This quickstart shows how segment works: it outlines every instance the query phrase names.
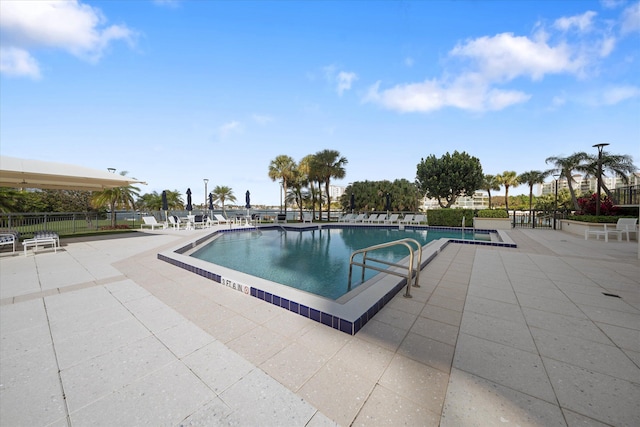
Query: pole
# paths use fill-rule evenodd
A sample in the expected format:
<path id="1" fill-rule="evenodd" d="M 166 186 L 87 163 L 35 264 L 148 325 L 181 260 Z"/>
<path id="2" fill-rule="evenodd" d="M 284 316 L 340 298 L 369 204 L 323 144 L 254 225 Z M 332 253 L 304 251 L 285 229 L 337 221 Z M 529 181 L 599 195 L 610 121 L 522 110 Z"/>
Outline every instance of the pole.
<path id="1" fill-rule="evenodd" d="M 555 195 L 554 210 L 554 214 L 553 229 L 556 230 L 556 222 L 558 203 L 558 177 L 554 177 L 555 179 Z"/>
<path id="2" fill-rule="evenodd" d="M 207 212 L 208 202 L 208 196 L 207 185 L 209 180 L 205 178 L 206 179 L 203 179 L 205 187 L 204 198 L 204 216 L 206 217 L 208 216 Z"/>

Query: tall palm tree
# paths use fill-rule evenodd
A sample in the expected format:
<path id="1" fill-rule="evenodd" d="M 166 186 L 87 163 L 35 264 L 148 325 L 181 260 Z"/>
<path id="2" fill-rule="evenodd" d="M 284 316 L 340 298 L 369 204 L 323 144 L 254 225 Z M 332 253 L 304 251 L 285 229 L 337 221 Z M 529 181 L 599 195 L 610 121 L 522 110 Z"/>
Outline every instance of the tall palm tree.
<path id="1" fill-rule="evenodd" d="M 331 202 L 330 191 L 330 184 L 331 178 L 341 179 L 345 177 L 346 173 L 344 166 L 349 162 L 345 157 L 341 157 L 339 151 L 335 150 L 326 149 L 316 153 L 314 157 L 314 162 L 318 167 L 318 174 L 325 186 L 326 199 L 327 203 L 327 222 L 329 219 Z M 322 218 L 322 209 L 320 206 L 320 218 Z"/>
<path id="2" fill-rule="evenodd" d="M 586 152 L 578 152 L 566 157 L 553 156 L 549 157 L 545 160 L 545 163 L 553 163 L 555 167 L 551 172 L 556 172 L 566 179 L 573 205 L 575 210 L 579 210 L 577 199 L 572 183 L 574 182 L 573 177 L 573 171 L 581 167 L 582 162 L 590 158 Z"/>
<path id="3" fill-rule="evenodd" d="M 517 174 L 515 171 L 505 171 L 497 177 L 499 184 L 505 187 L 505 206 L 507 211 L 509 209 L 508 202 L 508 193 L 510 187 L 514 187 L 518 185 Z"/>
<path id="4" fill-rule="evenodd" d="M 298 170 L 305 178 L 305 183 L 304 185 L 308 186 L 309 190 L 308 194 L 305 194 L 305 199 L 309 199 L 307 200 L 310 201 L 312 213 L 312 217 L 315 218 L 315 204 L 317 197 L 317 191 L 315 185 L 314 185 L 317 181 L 317 177 L 314 169 L 313 168 L 313 155 L 308 155 L 303 157 L 298 164 Z"/>
<path id="5" fill-rule="evenodd" d="M 127 185 L 129 186 L 106 189 L 99 192 L 95 192 L 92 198 L 92 204 L 96 207 L 100 207 L 108 205 L 111 213 L 111 226 L 115 229 L 116 223 L 116 209 L 118 208 L 122 209 L 135 208 L 135 197 L 139 197 L 140 188 L 131 185 Z M 126 171 L 121 171 L 120 176 L 125 176 L 129 173 Z"/>
<path id="6" fill-rule="evenodd" d="M 214 202 L 220 202 L 222 207 L 223 212 L 226 216 L 225 201 L 236 202 L 236 198 L 231 188 L 227 186 L 222 186 L 218 185 L 213 189 L 212 193 Z"/>
<path id="7" fill-rule="evenodd" d="M 489 209 L 493 208 L 492 207 L 492 203 L 491 192 L 492 190 L 496 191 L 500 191 L 500 184 L 497 176 L 489 174 L 485 174 L 483 178 L 483 182 L 481 188 L 482 189 L 487 191 L 489 200 Z"/>
<path id="8" fill-rule="evenodd" d="M 287 202 L 286 197 L 288 186 L 293 178 L 294 169 L 297 167 L 296 162 L 290 156 L 284 155 L 278 155 L 275 159 L 270 162 L 268 175 L 273 181 L 280 180 L 285 197 L 284 204 L 284 212 L 286 215 L 287 209 Z"/>
<path id="9" fill-rule="evenodd" d="M 612 172 L 614 176 L 621 178 L 624 183 L 628 185 L 628 175 L 633 173 L 638 169 L 633 163 L 632 157 L 628 155 L 616 155 L 603 151 L 601 161 L 602 171 L 608 170 Z M 576 170 L 586 173 L 586 177 L 594 176 L 597 180 L 598 168 L 598 155 L 589 155 L 585 163 L 576 168 Z M 601 179 L 602 188 L 610 199 L 613 197 L 610 190 Z"/>
<path id="10" fill-rule="evenodd" d="M 532 208 L 533 188 L 535 184 L 542 184 L 550 172 L 548 171 L 543 172 L 535 170 L 522 173 L 522 174 L 517 177 L 517 181 L 521 184 L 527 184 L 529 187 L 529 210 L 533 209 Z"/>

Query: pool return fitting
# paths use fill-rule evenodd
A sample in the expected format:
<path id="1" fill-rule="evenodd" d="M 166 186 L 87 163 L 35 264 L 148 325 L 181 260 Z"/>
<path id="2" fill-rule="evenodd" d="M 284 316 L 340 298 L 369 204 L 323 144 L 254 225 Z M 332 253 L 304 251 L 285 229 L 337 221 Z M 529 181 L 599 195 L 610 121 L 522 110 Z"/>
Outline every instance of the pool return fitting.
<path id="1" fill-rule="evenodd" d="M 415 276 L 414 287 L 419 287 L 419 275 L 422 262 L 422 248 L 419 242 L 414 239 L 408 238 L 398 240 L 372 246 L 355 251 L 351 254 L 350 259 L 348 282 L 348 290 L 351 290 L 351 286 L 352 270 L 354 265 L 362 267 L 362 272 L 361 281 L 364 281 L 365 269 L 367 268 L 393 275 L 406 278 L 407 286 L 404 297 L 411 298 L 410 290 L 412 279 Z M 376 259 L 369 257 L 369 252 L 393 246 L 404 246 L 409 250 L 410 256 L 408 266 L 391 262 L 384 260 Z M 404 268 L 408 269 L 406 273 L 395 271 L 391 269 L 387 269 L 372 265 L 368 265 L 367 261 L 379 263 L 394 267 Z M 411 244 L 417 245 L 418 257 L 417 268 L 413 269 L 414 261 L 414 249 Z M 354 257 L 359 254 L 363 254 L 361 262 L 354 261 Z"/>

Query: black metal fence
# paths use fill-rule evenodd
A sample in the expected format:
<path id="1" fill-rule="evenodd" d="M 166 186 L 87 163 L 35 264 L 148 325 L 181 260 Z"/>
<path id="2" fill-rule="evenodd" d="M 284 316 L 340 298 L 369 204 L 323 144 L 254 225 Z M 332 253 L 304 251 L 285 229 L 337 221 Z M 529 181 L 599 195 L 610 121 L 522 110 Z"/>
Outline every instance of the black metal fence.
<path id="1" fill-rule="evenodd" d="M 510 220 L 511 218 L 513 228 L 527 228 L 558 229 L 560 228 L 559 221 L 561 219 L 566 219 L 571 211 L 565 210 L 515 210 L 510 212 Z"/>
<path id="2" fill-rule="evenodd" d="M 615 205 L 626 206 L 638 206 L 640 203 L 640 185 L 632 185 L 630 186 L 614 188 L 613 193 L 613 197 Z"/>

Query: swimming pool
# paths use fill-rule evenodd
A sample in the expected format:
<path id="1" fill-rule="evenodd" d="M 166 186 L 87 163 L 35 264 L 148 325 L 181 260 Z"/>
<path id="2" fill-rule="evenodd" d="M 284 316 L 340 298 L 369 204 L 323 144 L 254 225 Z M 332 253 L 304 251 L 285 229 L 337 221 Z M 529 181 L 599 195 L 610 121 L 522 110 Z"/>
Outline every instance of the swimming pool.
<path id="1" fill-rule="evenodd" d="M 195 234 L 192 240 L 158 253 L 158 259 L 227 287 L 247 297 L 253 297 L 318 322 L 351 335 L 356 334 L 386 304 L 399 292 L 406 287 L 406 279 L 387 274 L 377 275 L 335 300 L 309 292 L 299 290 L 289 286 L 190 256 L 212 240 L 228 234 L 248 236 L 252 233 L 264 232 L 276 229 L 282 230 L 283 226 L 262 226 L 258 228 L 233 229 L 220 226 L 213 230 Z M 422 269 L 450 243 L 463 244 L 517 247 L 505 231 L 499 230 L 474 230 L 491 236 L 491 241 L 461 239 L 462 235 L 461 229 L 449 228 L 457 237 L 434 240 L 423 247 Z M 306 225 L 302 224 L 291 224 L 284 227 L 290 235 L 302 230 L 324 232 L 331 229 L 359 229 L 374 228 L 399 229 L 400 227 L 335 224 Z M 405 226 L 406 230 L 426 230 L 430 233 L 441 227 Z M 235 255 L 245 263 L 249 263 L 246 253 Z M 421 274 L 420 283 L 428 283 L 429 277 Z"/>
<path id="2" fill-rule="evenodd" d="M 364 227 L 312 229 L 287 229 L 283 227 L 264 230 L 255 229 L 244 233 L 223 233 L 191 254 L 190 256 L 320 296 L 336 300 L 377 274 L 384 274 L 371 269 L 365 269 L 363 281 L 359 269 L 352 284 L 348 286 L 349 261 L 351 253 L 362 248 L 406 238 L 414 239 L 423 246 L 434 240 L 445 238 L 460 238 L 468 240 L 489 240 L 489 234 L 478 235 L 471 230 L 449 230 L 417 228 L 401 230 L 397 227 Z M 407 248 L 403 246 L 395 246 L 374 252 L 375 258 L 395 263 L 409 255 Z M 384 264 L 368 263 L 384 268 Z"/>

